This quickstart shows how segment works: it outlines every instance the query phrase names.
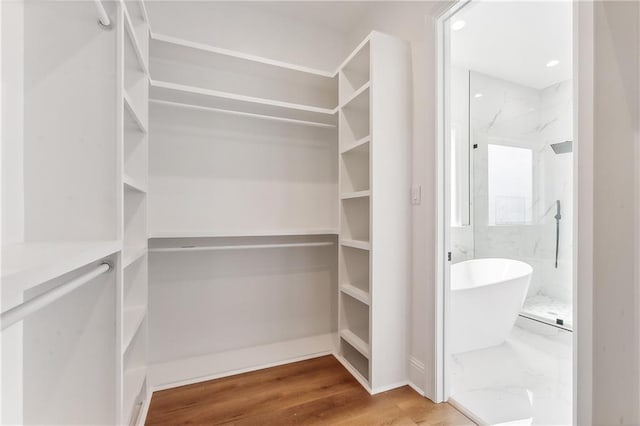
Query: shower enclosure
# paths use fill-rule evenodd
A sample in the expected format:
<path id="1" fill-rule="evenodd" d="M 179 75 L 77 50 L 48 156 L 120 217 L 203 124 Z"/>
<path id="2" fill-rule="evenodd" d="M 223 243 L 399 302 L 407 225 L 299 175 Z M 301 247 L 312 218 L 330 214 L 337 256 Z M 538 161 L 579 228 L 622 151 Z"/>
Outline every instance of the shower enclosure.
<path id="1" fill-rule="evenodd" d="M 454 65 L 451 74 L 451 246 L 453 263 L 474 258 L 506 258 L 524 261 L 533 267 L 534 272 L 521 315 L 568 329 L 572 328 L 572 265 L 573 191 L 572 85 L 571 80 L 559 81 L 547 87 L 531 87 Z"/>

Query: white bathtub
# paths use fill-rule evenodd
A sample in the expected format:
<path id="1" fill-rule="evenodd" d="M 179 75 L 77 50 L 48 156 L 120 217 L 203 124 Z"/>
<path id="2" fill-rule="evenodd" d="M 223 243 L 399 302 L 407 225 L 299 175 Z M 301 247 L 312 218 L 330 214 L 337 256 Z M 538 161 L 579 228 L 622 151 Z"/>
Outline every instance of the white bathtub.
<path id="1" fill-rule="evenodd" d="M 502 344 L 514 325 L 527 293 L 533 270 L 531 266 L 521 261 L 492 258 L 469 260 L 452 265 L 450 277 L 451 291 L 449 337 L 449 352 L 453 354 L 485 348 Z"/>

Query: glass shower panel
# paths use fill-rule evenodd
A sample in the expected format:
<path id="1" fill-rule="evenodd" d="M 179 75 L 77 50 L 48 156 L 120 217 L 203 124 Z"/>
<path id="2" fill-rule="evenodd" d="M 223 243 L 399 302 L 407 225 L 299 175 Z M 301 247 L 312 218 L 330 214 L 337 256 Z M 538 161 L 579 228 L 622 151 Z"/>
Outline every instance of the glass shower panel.
<path id="1" fill-rule="evenodd" d="M 473 148 L 471 165 L 472 245 L 475 258 L 497 257 L 524 261 L 533 267 L 534 271 L 522 315 L 571 328 L 572 318 L 571 300 L 572 276 L 572 153 L 567 143 L 558 148 L 558 143 L 572 140 L 571 127 L 571 81 L 562 82 L 547 88 L 537 89 L 470 70 L 468 95 L 469 120 L 469 144 Z M 559 260 L 556 266 L 556 249 Z"/>

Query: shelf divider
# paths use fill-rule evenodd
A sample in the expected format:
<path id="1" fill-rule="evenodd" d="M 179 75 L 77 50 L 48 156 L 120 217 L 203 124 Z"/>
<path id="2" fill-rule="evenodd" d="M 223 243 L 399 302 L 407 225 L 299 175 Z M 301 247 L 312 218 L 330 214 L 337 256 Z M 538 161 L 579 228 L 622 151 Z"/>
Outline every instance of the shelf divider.
<path id="1" fill-rule="evenodd" d="M 364 250 L 370 250 L 370 242 L 366 241 L 355 240 L 347 239 L 341 239 L 339 243 L 343 246 L 359 249 Z"/>
<path id="2" fill-rule="evenodd" d="M 348 295 L 357 300 L 367 305 L 370 305 L 370 297 L 369 293 L 351 284 L 341 284 L 340 289 L 343 293 Z"/>
<path id="3" fill-rule="evenodd" d="M 369 345 L 363 340 L 350 330 L 346 329 L 342 329 L 340 332 L 340 336 L 345 340 L 351 345 L 366 358 L 369 359 Z"/>

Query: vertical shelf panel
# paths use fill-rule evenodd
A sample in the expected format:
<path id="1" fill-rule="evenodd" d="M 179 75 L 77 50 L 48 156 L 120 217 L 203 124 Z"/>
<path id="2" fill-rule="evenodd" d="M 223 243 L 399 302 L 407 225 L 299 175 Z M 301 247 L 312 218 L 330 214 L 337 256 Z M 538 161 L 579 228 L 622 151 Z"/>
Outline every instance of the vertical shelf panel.
<path id="1" fill-rule="evenodd" d="M 149 29 L 145 6 L 142 0 L 120 0 L 119 5 L 119 70 L 121 102 L 121 115 L 119 137 L 121 154 L 122 210 L 121 234 L 123 242 L 120 297 L 119 302 L 120 328 L 120 371 L 118 401 L 118 416 L 120 424 L 138 424 L 145 420 L 137 417 L 144 414 L 149 395 L 147 388 L 147 324 L 148 300 L 147 215 L 148 161 L 148 106 L 149 78 L 148 71 Z"/>

